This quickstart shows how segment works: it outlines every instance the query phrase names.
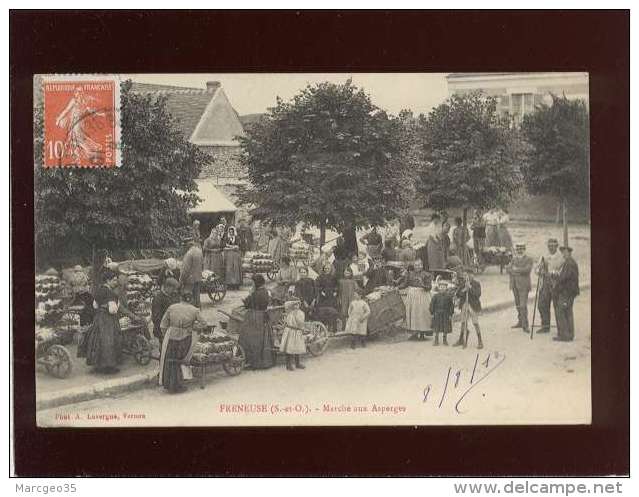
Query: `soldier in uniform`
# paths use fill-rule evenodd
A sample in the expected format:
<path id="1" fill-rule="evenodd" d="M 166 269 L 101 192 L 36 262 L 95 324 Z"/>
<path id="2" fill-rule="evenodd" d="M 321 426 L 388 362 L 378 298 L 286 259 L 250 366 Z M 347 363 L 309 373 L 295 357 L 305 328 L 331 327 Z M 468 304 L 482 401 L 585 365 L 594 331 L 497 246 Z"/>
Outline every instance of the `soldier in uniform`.
<path id="1" fill-rule="evenodd" d="M 534 263 L 532 259 L 526 253 L 526 245 L 523 243 L 517 243 L 515 247 L 516 251 L 511 263 L 506 267 L 510 276 L 510 288 L 513 293 L 515 306 L 518 314 L 518 322 L 511 328 L 522 328 L 524 332 L 529 333 L 528 318 L 528 308 L 527 310 L 528 297 L 531 287 L 531 274 Z"/>
<path id="2" fill-rule="evenodd" d="M 572 248 L 563 245 L 560 250 L 564 258 L 564 262 L 561 267 L 554 287 L 553 298 L 555 314 L 558 331 L 558 336 L 552 339 L 556 341 L 572 341 L 574 338 L 574 329 L 573 306 L 574 299 L 579 295 L 579 273 L 577 264 L 572 257 Z"/>
<path id="3" fill-rule="evenodd" d="M 551 316 L 550 313 L 552 298 L 552 287 L 559 273 L 559 269 L 563 263 L 564 259 L 562 255 L 558 250 L 558 241 L 554 238 L 550 238 L 547 245 L 548 249 L 548 254 L 540 258 L 536 268 L 536 272 L 542 280 L 542 283 L 539 291 L 538 304 L 538 309 L 540 314 L 542 327 L 536 333 L 548 333 L 550 329 Z"/>

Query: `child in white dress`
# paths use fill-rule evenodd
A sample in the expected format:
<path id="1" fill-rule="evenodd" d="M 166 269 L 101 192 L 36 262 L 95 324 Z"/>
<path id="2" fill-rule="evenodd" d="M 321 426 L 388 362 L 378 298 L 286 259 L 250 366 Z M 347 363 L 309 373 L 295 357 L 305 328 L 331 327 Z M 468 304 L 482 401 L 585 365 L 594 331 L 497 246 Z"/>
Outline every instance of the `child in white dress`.
<path id="1" fill-rule="evenodd" d="M 282 337 L 279 351 L 286 354 L 286 368 L 290 371 L 294 370 L 293 361 L 297 369 L 305 369 L 305 367 L 301 362 L 301 355 L 306 354 L 306 345 L 303 331 L 305 322 L 305 317 L 304 313 L 300 308 L 300 301 L 297 299 L 285 302 L 285 313 L 286 311 L 285 321 L 286 325 Z"/>
<path id="2" fill-rule="evenodd" d="M 354 291 L 353 299 L 349 305 L 348 318 L 345 329 L 345 333 L 350 333 L 352 336 L 351 348 L 355 348 L 359 342 L 362 347 L 366 346 L 365 341 L 367 333 L 367 323 L 371 311 L 366 301 L 361 298 L 361 294 L 359 290 Z"/>

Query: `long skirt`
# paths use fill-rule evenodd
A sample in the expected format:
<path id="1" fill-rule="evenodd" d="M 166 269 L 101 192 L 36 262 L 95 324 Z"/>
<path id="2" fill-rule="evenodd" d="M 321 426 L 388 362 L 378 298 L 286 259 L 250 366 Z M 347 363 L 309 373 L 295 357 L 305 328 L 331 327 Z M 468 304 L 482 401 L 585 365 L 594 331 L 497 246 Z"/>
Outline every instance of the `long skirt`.
<path id="1" fill-rule="evenodd" d="M 87 331 L 78 349 L 78 357 L 86 357 L 86 361 L 87 365 L 102 369 L 115 367 L 122 362 L 122 333 L 117 315 L 109 314 L 105 309 L 97 309 L 93 322 Z"/>
<path id="2" fill-rule="evenodd" d="M 500 242 L 499 237 L 498 230 L 496 225 L 486 225 L 486 233 L 485 246 L 487 247 L 500 246 Z"/>
<path id="3" fill-rule="evenodd" d="M 182 386 L 184 380 L 181 365 L 181 363 L 185 358 L 191 348 L 192 336 L 188 336 L 179 340 L 166 338 L 166 344 L 162 359 L 160 366 L 161 371 L 160 384 L 166 389 L 170 391 L 176 391 Z"/>
<path id="4" fill-rule="evenodd" d="M 455 244 L 455 250 L 456 254 L 461 260 L 464 265 L 468 265 L 471 261 L 471 255 L 468 247 L 466 244 L 462 245 Z"/>
<path id="5" fill-rule="evenodd" d="M 241 259 L 240 252 L 236 250 L 228 250 L 224 252 L 225 272 L 225 281 L 227 285 L 233 286 L 237 286 L 242 283 L 241 272 Z"/>
<path id="6" fill-rule="evenodd" d="M 239 343 L 245 351 L 248 364 L 255 369 L 262 369 L 274 366 L 273 343 L 271 329 L 266 322 L 267 316 L 265 311 L 249 310 L 247 313 L 239 331 Z"/>
<path id="7" fill-rule="evenodd" d="M 508 229 L 506 225 L 500 225 L 497 230 L 498 234 L 499 242 L 499 246 L 504 247 L 512 251 L 513 246 L 512 239 Z"/>
<path id="8" fill-rule="evenodd" d="M 214 272 L 218 277 L 223 278 L 225 273 L 225 265 L 223 256 L 222 251 L 216 251 L 218 252 L 207 253 L 205 260 L 205 269 L 207 269 Z"/>
<path id="9" fill-rule="evenodd" d="M 290 354 L 306 354 L 306 345 L 303 333 L 303 331 L 289 328 L 285 328 L 282 337 L 279 350 L 283 353 Z"/>
<path id="10" fill-rule="evenodd" d="M 442 333 L 447 334 L 452 332 L 452 326 L 451 315 L 446 313 L 442 313 L 436 312 L 432 320 L 432 328 L 435 333 Z"/>
<path id="11" fill-rule="evenodd" d="M 382 246 L 380 245 L 367 245 L 366 249 L 369 257 L 374 260 L 378 260 L 381 259 Z"/>
<path id="12" fill-rule="evenodd" d="M 419 332 L 430 331 L 432 328 L 432 319 L 429 310 L 431 298 L 430 292 L 418 287 L 408 287 L 405 302 L 406 311 L 405 326 L 408 331 Z"/>

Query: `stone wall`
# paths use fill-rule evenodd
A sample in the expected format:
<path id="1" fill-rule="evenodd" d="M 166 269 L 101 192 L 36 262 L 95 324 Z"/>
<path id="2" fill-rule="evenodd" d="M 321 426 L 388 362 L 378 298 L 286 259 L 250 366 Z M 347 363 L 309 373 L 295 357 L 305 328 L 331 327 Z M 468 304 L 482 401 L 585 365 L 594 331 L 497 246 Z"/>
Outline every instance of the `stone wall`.
<path id="1" fill-rule="evenodd" d="M 241 151 L 240 147 L 216 146 L 202 146 L 199 148 L 213 157 L 212 162 L 203 167 L 200 178 L 210 178 L 215 180 L 219 179 L 242 179 L 246 174 L 246 168 L 241 164 L 239 159 Z"/>

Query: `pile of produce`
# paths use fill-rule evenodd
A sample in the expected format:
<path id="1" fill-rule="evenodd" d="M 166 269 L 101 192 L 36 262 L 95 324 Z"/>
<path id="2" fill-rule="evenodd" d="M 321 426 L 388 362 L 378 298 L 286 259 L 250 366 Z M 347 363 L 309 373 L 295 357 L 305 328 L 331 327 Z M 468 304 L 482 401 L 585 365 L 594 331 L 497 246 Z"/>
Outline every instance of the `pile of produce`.
<path id="1" fill-rule="evenodd" d="M 455 293 L 458 289 L 456 280 L 450 280 L 442 278 L 441 276 L 437 276 L 433 284 L 432 285 L 432 289 L 433 293 L 439 293 L 443 292 L 448 293 Z M 440 283 L 444 283 L 444 288 L 442 291 L 439 287 Z"/>
<path id="2" fill-rule="evenodd" d="M 120 318 L 119 319 L 120 328 L 124 330 L 124 329 L 128 329 L 131 325 L 131 321 L 129 317 L 125 316 L 124 316 Z"/>
<path id="3" fill-rule="evenodd" d="M 59 319 L 63 312 L 63 305 L 61 297 L 62 287 L 60 279 L 57 275 L 50 274 L 36 275 L 35 281 L 36 323 L 51 323 Z"/>
<path id="4" fill-rule="evenodd" d="M 216 276 L 215 272 L 205 269 L 202 273 L 202 279 L 203 281 L 207 281 L 208 279 Z"/>
<path id="5" fill-rule="evenodd" d="M 506 265 L 511 261 L 512 257 L 512 252 L 508 248 L 504 247 L 495 246 L 491 246 L 483 249 L 482 254 L 484 261 L 490 264 L 495 264 Z"/>
<path id="6" fill-rule="evenodd" d="M 489 255 L 496 256 L 501 256 L 499 255 L 507 256 L 511 256 L 512 254 L 510 250 L 506 247 L 498 246 L 491 246 L 489 247 L 485 247 L 482 252 Z"/>
<path id="7" fill-rule="evenodd" d="M 242 260 L 242 271 L 254 273 L 263 273 L 275 271 L 277 268 L 275 263 L 270 254 L 261 252 L 246 252 Z"/>
<path id="8" fill-rule="evenodd" d="M 372 292 L 366 295 L 365 299 L 368 303 L 376 301 L 386 296 L 387 294 L 397 292 L 397 289 L 391 286 L 379 286 Z"/>
<path id="9" fill-rule="evenodd" d="M 191 362 L 198 363 L 217 363 L 224 362 L 231 359 L 233 355 L 233 350 L 237 342 L 224 333 L 219 331 L 213 331 L 209 333 L 203 333 L 199 335 L 199 341 L 195 344 Z"/>
<path id="10" fill-rule="evenodd" d="M 149 275 L 141 273 L 135 272 L 128 275 L 127 296 L 129 309 L 134 312 L 141 310 L 145 307 L 151 306 L 153 281 Z"/>
<path id="11" fill-rule="evenodd" d="M 297 260 L 307 260 L 312 254 L 312 247 L 307 243 L 303 241 L 297 241 L 291 245 L 290 250 L 290 255 L 292 259 Z"/>

